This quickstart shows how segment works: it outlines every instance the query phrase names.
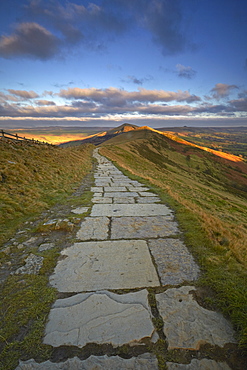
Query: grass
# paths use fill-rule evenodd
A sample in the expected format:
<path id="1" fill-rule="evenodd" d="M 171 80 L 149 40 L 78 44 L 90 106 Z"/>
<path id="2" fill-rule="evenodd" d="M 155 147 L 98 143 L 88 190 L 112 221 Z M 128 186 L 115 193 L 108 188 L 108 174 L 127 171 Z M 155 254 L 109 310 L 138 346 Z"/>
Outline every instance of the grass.
<path id="1" fill-rule="evenodd" d="M 16 367 L 20 358 L 23 359 L 36 358 L 42 360 L 48 359 L 51 353 L 52 347 L 42 344 L 44 327 L 50 308 L 56 297 L 56 290 L 48 286 L 48 277 L 55 265 L 59 254 L 57 250 L 43 252 L 44 259 L 44 263 L 39 275 L 14 275 L 10 276 L 2 287 L 0 295 L 0 309 L 1 317 L 0 340 L 0 347 L 1 351 L 0 358 L 0 369 L 9 370 Z"/>
<path id="2" fill-rule="evenodd" d="M 0 141 L 0 226 L 1 230 L 0 245 L 8 239 L 23 222 L 58 202 L 62 202 L 67 196 L 73 192 L 73 188 L 78 185 L 81 179 L 90 171 L 92 164 L 91 153 L 92 155 L 93 145 L 86 145 L 70 148 L 62 148 L 45 145 L 39 145 L 24 143 L 9 143 Z"/>
<path id="3" fill-rule="evenodd" d="M 89 179 L 93 162 L 92 155 L 93 145 L 85 145 L 74 148 L 59 148 L 48 146 L 7 143 L 1 142 L 1 171 L 1 181 L 0 198 L 1 202 L 0 225 L 2 231 L 1 242 L 5 241 L 14 234 L 17 228 L 21 228 L 26 219 L 34 220 L 44 210 L 55 204 L 57 210 L 68 206 L 89 205 L 92 192 L 80 190 L 78 196 L 71 196 L 75 189 L 79 187 L 86 175 Z M 52 304 L 57 297 L 57 291 L 48 284 L 48 280 L 57 262 L 61 245 L 39 253 L 38 246 L 31 246 L 18 249 L 19 247 L 11 244 L 9 253 L 0 252 L 0 264 L 4 267 L 9 263 L 12 271 L 22 264 L 28 254 L 33 253 L 44 258 L 42 267 L 37 275 L 9 275 L 1 285 L 0 294 L 0 370 L 11 370 L 17 367 L 19 359 L 24 360 L 32 358 L 39 362 L 49 359 L 52 353 L 52 347 L 42 343 L 45 325 Z M 61 233 L 67 239 L 72 236 L 73 228 L 81 216 L 69 214 L 67 220 L 60 220 L 58 225 L 44 226 L 44 221 L 32 228 L 30 236 L 50 235 L 52 233 Z M 56 234 L 56 243 L 63 243 Z M 18 236 L 18 243 L 22 242 L 21 236 Z"/>
<path id="4" fill-rule="evenodd" d="M 210 287 L 217 293 L 214 297 L 214 306 L 223 311 L 226 316 L 230 317 L 233 324 L 238 333 L 239 344 L 241 348 L 247 349 L 247 275 L 246 271 L 247 261 L 246 218 L 247 212 L 246 191 L 245 193 L 247 168 L 245 163 L 239 164 L 230 162 L 195 148 L 186 148 L 183 144 L 173 143 L 155 134 L 143 139 L 124 140 L 123 143 L 115 141 L 114 145 L 106 145 L 100 149 L 100 153 L 113 161 L 132 177 L 141 179 L 142 182 L 147 183 L 157 191 L 164 202 L 174 209 L 187 246 L 193 254 L 202 269 L 203 275 L 197 284 Z"/>

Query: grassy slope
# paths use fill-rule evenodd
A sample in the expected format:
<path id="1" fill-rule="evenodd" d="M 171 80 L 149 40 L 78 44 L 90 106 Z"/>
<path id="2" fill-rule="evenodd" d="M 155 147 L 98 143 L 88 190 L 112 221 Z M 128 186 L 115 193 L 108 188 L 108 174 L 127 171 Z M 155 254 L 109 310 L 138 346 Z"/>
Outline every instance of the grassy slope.
<path id="1" fill-rule="evenodd" d="M 43 210 L 56 203 L 62 204 L 67 203 L 74 186 L 79 186 L 83 177 L 89 172 L 92 166 L 92 145 L 84 145 L 80 147 L 64 149 L 48 146 L 0 143 L 0 204 L 1 240 L 2 242 L 11 236 L 17 227 L 21 227 L 22 222 L 39 214 Z M 5 266 L 8 262 L 12 267 L 17 263 L 24 264 L 24 260 L 31 252 L 44 258 L 42 267 L 38 275 L 9 275 L 6 281 L 0 283 L 0 370 L 12 370 L 16 368 L 19 359 L 26 360 L 33 357 L 38 361 L 48 360 L 52 353 L 52 347 L 42 344 L 45 324 L 51 306 L 57 296 L 56 290 L 49 285 L 49 277 L 56 264 L 60 250 L 58 246 L 47 251 L 39 252 L 37 247 L 32 246 L 20 250 L 12 244 L 10 254 L 0 253 L 0 266 Z M 83 195 L 76 200 L 83 204 Z M 31 234 L 31 235 L 39 236 L 39 230 Z"/>
<path id="2" fill-rule="evenodd" d="M 91 168 L 91 156 L 93 145 L 88 145 L 72 148 L 67 148 L 63 149 L 46 145 L 39 145 L 20 143 L 12 143 L 0 142 L 0 226 L 1 230 L 0 241 L 0 245 L 20 226 L 23 221 L 58 201 L 63 199 Z"/>
<path id="3" fill-rule="evenodd" d="M 184 233 L 186 244 L 196 258 L 204 273 L 200 280 L 200 284 L 212 287 L 217 293 L 216 298 L 208 302 L 219 307 L 225 314 L 230 316 L 233 323 L 238 332 L 241 346 L 247 347 L 247 290 L 246 281 L 247 251 L 246 228 L 247 202 L 246 203 L 247 167 L 246 163 L 235 163 L 215 156 L 199 149 L 180 144 L 151 131 L 146 130 L 135 133 L 124 134 L 105 143 L 100 152 L 105 155 L 133 175 L 138 176 L 146 180 L 156 188 L 163 200 L 175 209 L 177 218 Z"/>

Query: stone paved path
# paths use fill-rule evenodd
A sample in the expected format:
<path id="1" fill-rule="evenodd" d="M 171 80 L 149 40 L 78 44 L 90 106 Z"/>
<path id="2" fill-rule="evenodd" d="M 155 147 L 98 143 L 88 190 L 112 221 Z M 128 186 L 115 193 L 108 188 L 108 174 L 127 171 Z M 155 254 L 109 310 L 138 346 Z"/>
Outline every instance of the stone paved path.
<path id="1" fill-rule="evenodd" d="M 62 293 L 67 293 L 67 298 L 57 300 L 51 310 L 45 332 L 44 343 L 54 347 L 65 346 L 74 346 L 81 348 L 92 342 L 102 346 L 107 344 L 116 348 L 123 345 L 135 346 L 148 343 L 157 343 L 160 335 L 154 324 L 153 316 L 148 297 L 148 288 L 163 288 L 155 296 L 157 304 L 156 309 L 163 322 L 162 336 L 166 341 L 168 349 L 180 349 L 197 350 L 205 343 L 215 346 L 223 347 L 227 343 L 235 343 L 234 334 L 230 324 L 218 313 L 207 310 L 200 306 L 193 297 L 194 287 L 193 282 L 199 277 L 200 271 L 192 256 L 181 240 L 181 235 L 171 210 L 159 201 L 159 197 L 137 181 L 132 180 L 122 174 L 110 161 L 99 155 L 96 148 L 94 155 L 98 162 L 93 191 L 93 205 L 89 216 L 84 219 L 77 234 L 77 242 L 62 251 L 62 255 L 50 280 L 50 284 Z M 20 363 L 18 369 L 158 369 L 158 360 L 150 352 L 143 355 L 126 359 L 116 356 L 92 356 L 83 361 L 75 357 L 64 362 L 55 364 L 49 361 L 39 364 L 32 360 Z M 193 359 L 189 365 L 167 362 L 167 369 L 230 369 L 226 363 L 205 359 Z M 73 211 L 80 213 L 80 209 Z"/>

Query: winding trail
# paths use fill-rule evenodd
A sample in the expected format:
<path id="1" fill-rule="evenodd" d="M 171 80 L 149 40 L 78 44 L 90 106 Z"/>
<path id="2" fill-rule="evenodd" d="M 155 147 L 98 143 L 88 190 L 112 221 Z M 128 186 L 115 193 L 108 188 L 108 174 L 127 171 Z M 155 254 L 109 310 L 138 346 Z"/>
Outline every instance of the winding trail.
<path id="1" fill-rule="evenodd" d="M 71 346 L 82 348 L 92 342 L 100 346 L 108 345 L 117 348 L 125 345 L 131 347 L 146 345 L 146 348 L 154 348 L 161 341 L 167 351 L 175 349 L 197 352 L 204 343 L 217 348 L 222 348 L 228 343 L 235 343 L 234 333 L 230 324 L 220 314 L 201 307 L 194 298 L 195 288 L 192 283 L 198 279 L 200 271 L 192 256 L 182 241 L 182 235 L 174 218 L 173 211 L 159 201 L 159 197 L 137 181 L 131 180 L 120 171 L 109 161 L 98 153 L 96 148 L 94 155 L 98 162 L 93 190 L 93 205 L 89 216 L 84 219 L 76 236 L 77 240 L 73 245 L 64 249 L 49 283 L 66 297 L 57 300 L 51 309 L 45 332 L 44 343 L 54 347 Z M 49 361 L 39 364 L 32 360 L 20 363 L 17 370 L 43 369 L 158 369 L 158 361 L 152 350 L 143 354 L 126 359 L 116 356 L 91 356 L 85 361 L 75 357 L 64 362 L 54 363 Z M 197 353 L 197 358 L 191 359 L 190 363 L 185 364 L 167 361 L 166 365 L 169 370 L 176 369 L 230 369 L 227 363 L 205 358 Z"/>

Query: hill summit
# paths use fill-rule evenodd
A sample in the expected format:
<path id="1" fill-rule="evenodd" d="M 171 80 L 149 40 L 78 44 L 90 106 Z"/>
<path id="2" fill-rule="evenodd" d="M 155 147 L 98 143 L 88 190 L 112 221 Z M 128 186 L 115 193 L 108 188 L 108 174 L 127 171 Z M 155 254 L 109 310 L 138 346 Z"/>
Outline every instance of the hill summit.
<path id="1" fill-rule="evenodd" d="M 85 139 L 67 142 L 65 143 L 59 145 L 61 146 L 71 146 L 83 144 L 87 143 L 91 143 L 95 145 L 99 145 L 108 140 L 120 134 L 135 130 L 140 129 L 138 126 L 126 123 L 123 124 L 115 128 L 110 129 L 110 130 L 97 133 L 98 134 L 91 135 L 85 138 Z"/>

